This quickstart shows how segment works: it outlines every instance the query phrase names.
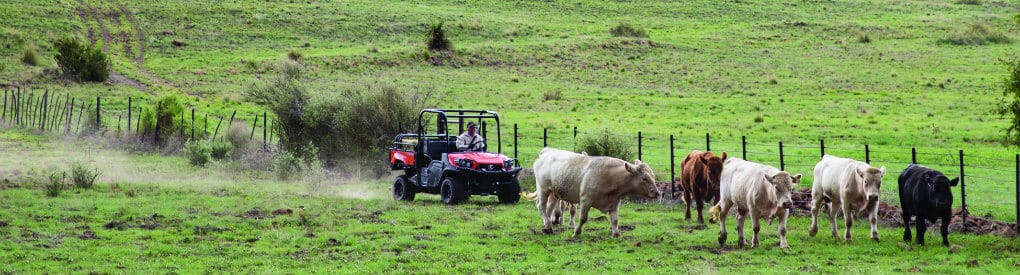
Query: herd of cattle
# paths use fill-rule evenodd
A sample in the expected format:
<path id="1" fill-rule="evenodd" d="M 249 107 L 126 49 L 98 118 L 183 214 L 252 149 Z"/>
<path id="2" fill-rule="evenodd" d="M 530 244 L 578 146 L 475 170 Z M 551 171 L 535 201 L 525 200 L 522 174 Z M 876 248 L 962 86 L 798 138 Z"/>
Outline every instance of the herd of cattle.
<path id="1" fill-rule="evenodd" d="M 774 219 L 779 218 L 780 247 L 788 248 L 786 222 L 793 204 L 791 193 L 801 181 L 802 175 L 789 173 L 770 166 L 727 156 L 725 152 L 718 156 L 710 152 L 693 151 L 682 162 L 681 182 L 686 206 L 686 220 L 691 218 L 691 204 L 695 205 L 699 223 L 704 224 L 702 213 L 704 202 L 716 201 L 710 210 L 710 222 L 718 222 L 720 226 L 718 243 L 723 246 L 727 238 L 726 219 L 732 209 L 736 210 L 736 227 L 739 245 L 760 246 L 760 220 L 766 219 L 770 225 Z M 622 198 L 626 196 L 661 197 L 653 172 L 648 165 L 638 160 L 633 163 L 610 157 L 596 156 L 544 147 L 533 165 L 536 182 L 537 207 L 543 219 L 543 232 L 552 233 L 553 226 L 564 222 L 563 211 L 569 209 L 573 236 L 578 236 L 587 220 L 590 208 L 595 208 L 610 216 L 612 236 L 619 237 L 618 213 Z M 818 216 L 823 207 L 827 208 L 832 236 L 839 237 L 835 218 L 841 213 L 845 221 L 844 240 L 852 240 L 850 230 L 855 216 L 867 214 L 871 227 L 871 239 L 878 240 L 878 204 L 885 166 L 877 168 L 856 160 L 825 155 L 813 168 L 810 236 L 815 236 L 818 230 Z M 898 177 L 900 200 L 905 228 L 904 240 L 908 242 L 915 238 L 918 244 L 923 244 L 927 221 L 934 222 L 941 219 L 942 245 L 949 245 L 947 236 L 953 198 L 949 187 L 957 185 L 958 178 L 950 179 L 938 171 L 911 163 Z M 753 235 L 749 244 L 744 237 L 744 221 L 748 218 L 752 221 Z M 912 238 L 909 226 L 911 217 L 915 217 L 917 236 Z M 575 225 L 575 212 L 580 212 Z"/>

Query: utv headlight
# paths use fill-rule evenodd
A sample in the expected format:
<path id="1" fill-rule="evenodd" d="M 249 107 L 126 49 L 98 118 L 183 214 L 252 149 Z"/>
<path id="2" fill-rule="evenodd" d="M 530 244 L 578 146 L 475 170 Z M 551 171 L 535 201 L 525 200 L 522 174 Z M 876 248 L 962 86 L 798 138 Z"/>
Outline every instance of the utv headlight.
<path id="1" fill-rule="evenodd" d="M 471 169 L 472 167 L 473 169 L 473 161 L 469 159 L 455 159 L 457 166 Z"/>

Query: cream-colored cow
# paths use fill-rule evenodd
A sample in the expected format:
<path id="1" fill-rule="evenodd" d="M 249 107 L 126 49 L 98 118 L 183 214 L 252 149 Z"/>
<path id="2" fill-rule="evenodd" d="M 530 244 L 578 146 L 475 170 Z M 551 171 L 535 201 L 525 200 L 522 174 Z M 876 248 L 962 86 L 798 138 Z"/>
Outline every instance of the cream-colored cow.
<path id="1" fill-rule="evenodd" d="M 809 233 L 811 237 L 815 236 L 818 230 L 818 216 L 823 204 L 829 204 L 829 211 L 830 225 L 833 237 L 837 237 L 836 218 L 838 211 L 842 210 L 845 221 L 845 233 L 843 238 L 847 241 L 851 241 L 851 230 L 854 215 L 860 213 L 868 213 L 871 226 L 871 239 L 878 241 L 879 237 L 877 230 L 878 214 L 878 203 L 882 178 L 886 172 L 886 167 L 875 168 L 864 162 L 828 155 L 824 155 L 814 168 L 814 177 L 812 191 L 812 223 Z"/>
<path id="2" fill-rule="evenodd" d="M 765 218 L 771 223 L 772 219 L 776 217 L 780 219 L 778 230 L 780 234 L 780 247 L 789 248 L 786 236 L 786 224 L 789 210 L 792 206 L 791 192 L 801 179 L 801 174 L 793 175 L 770 166 L 731 157 L 724 162 L 720 183 L 720 199 L 718 204 L 710 209 L 712 222 L 718 220 L 720 225 L 719 244 L 724 245 L 727 238 L 725 221 L 730 209 L 735 206 L 737 213 L 737 223 L 738 245 L 746 245 L 743 228 L 744 220 L 749 216 L 753 224 L 753 235 L 751 243 L 752 247 L 760 245 L 759 233 L 760 229 L 760 219 Z"/>

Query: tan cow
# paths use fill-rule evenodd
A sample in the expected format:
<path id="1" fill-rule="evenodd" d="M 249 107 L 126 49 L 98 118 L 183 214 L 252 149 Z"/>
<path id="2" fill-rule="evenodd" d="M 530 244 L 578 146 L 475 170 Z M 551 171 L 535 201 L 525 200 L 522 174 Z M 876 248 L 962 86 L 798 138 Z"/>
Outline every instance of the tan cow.
<path id="1" fill-rule="evenodd" d="M 871 226 L 871 238 L 876 241 L 880 239 L 877 231 L 878 213 L 878 203 L 882 178 L 886 172 L 886 167 L 875 168 L 864 162 L 828 155 L 824 155 L 814 168 L 814 177 L 812 191 L 812 224 L 808 235 L 815 236 L 818 230 L 818 223 L 817 219 L 822 205 L 829 204 L 829 211 L 830 225 L 833 237 L 837 237 L 836 219 L 837 211 L 842 210 L 845 221 L 845 229 L 844 240 L 852 241 L 850 229 L 853 223 L 854 214 L 868 213 Z"/>
<path id="2" fill-rule="evenodd" d="M 654 182 L 655 177 L 650 167 L 639 160 L 632 164 L 613 157 L 589 156 L 552 148 L 543 148 L 533 165 L 536 181 L 536 190 L 538 198 L 536 204 L 543 219 L 543 232 L 552 233 L 553 211 L 554 207 L 549 207 L 549 201 L 553 196 L 566 202 L 578 204 L 580 214 L 572 236 L 577 237 L 581 232 L 583 226 L 587 221 L 589 209 L 593 207 L 610 216 L 612 235 L 617 238 L 621 234 L 618 225 L 618 212 L 622 197 L 630 195 L 638 195 L 657 199 L 661 194 Z"/>
<path id="3" fill-rule="evenodd" d="M 789 248 L 786 237 L 786 224 L 789 210 L 792 206 L 791 192 L 801 179 L 801 174 L 793 175 L 770 166 L 731 157 L 724 162 L 720 179 L 720 199 L 718 204 L 710 209 L 711 222 L 718 220 L 720 224 L 719 244 L 723 246 L 727 238 L 725 221 L 731 207 L 736 207 L 737 213 L 738 246 L 746 245 L 743 228 L 744 221 L 749 215 L 753 225 L 752 247 L 760 245 L 759 233 L 760 229 L 760 218 L 767 218 L 770 225 L 772 219 L 778 216 L 780 220 L 778 228 L 780 235 L 780 247 Z"/>

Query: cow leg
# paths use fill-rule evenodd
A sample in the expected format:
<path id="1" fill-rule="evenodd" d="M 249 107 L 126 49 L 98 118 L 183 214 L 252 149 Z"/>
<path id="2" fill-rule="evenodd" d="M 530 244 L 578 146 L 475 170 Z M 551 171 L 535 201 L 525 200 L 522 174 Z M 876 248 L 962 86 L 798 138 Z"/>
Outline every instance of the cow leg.
<path id="1" fill-rule="evenodd" d="M 786 227 L 787 223 L 787 219 L 789 215 L 790 209 L 783 209 L 778 212 L 780 221 L 778 230 L 780 235 L 780 247 L 786 249 L 790 248 L 790 247 L 787 241 L 786 235 L 787 231 Z"/>
<path id="2" fill-rule="evenodd" d="M 877 215 L 878 206 L 877 205 L 869 215 L 869 219 L 871 231 L 871 239 L 875 241 L 879 241 L 880 240 L 878 232 L 878 213 Z"/>
<path id="3" fill-rule="evenodd" d="M 845 241 L 852 241 L 851 230 L 853 222 L 854 216 L 853 211 L 850 207 L 850 204 L 846 202 L 842 203 L 843 214 L 845 221 L 845 230 L 844 237 Z"/>
<path id="4" fill-rule="evenodd" d="M 719 204 L 721 210 L 718 217 L 720 226 L 720 231 L 718 239 L 720 246 L 724 245 L 727 238 L 726 226 L 725 226 L 728 215 L 730 209 L 730 205 L 725 201 L 721 201 Z"/>
<path id="5" fill-rule="evenodd" d="M 691 218 L 691 204 L 693 203 L 692 194 L 686 190 L 685 191 L 684 193 L 683 193 L 686 211 L 685 212 L 685 221 L 689 221 Z"/>
<path id="6" fill-rule="evenodd" d="M 838 234 L 837 225 L 836 221 L 839 210 L 840 209 L 836 207 L 837 203 L 835 202 L 831 202 L 827 204 L 830 223 L 830 228 L 832 237 L 838 238 Z"/>
<path id="7" fill-rule="evenodd" d="M 697 220 L 699 224 L 704 225 L 705 223 L 704 224 L 703 213 L 702 215 L 704 205 L 704 201 L 702 198 L 698 197 L 699 198 L 695 198 L 697 205 Z"/>
<path id="8" fill-rule="evenodd" d="M 572 227 L 576 226 L 575 225 L 576 210 L 576 206 L 577 205 L 568 203 L 568 205 L 570 216 L 569 226 Z"/>
<path id="9" fill-rule="evenodd" d="M 552 203 L 553 213 L 552 217 L 552 221 L 551 221 L 554 226 L 557 225 L 561 225 L 563 220 L 562 202 L 557 199 L 555 200 L 550 200 L 550 203 Z"/>
<path id="10" fill-rule="evenodd" d="M 552 225 L 548 209 L 548 202 L 552 193 L 540 188 L 537 190 L 538 198 L 536 204 L 539 211 L 542 217 L 543 221 L 543 232 L 547 234 L 553 234 Z"/>
<path id="11" fill-rule="evenodd" d="M 590 203 L 582 199 L 579 205 L 580 211 L 580 216 L 577 224 L 574 229 L 574 234 L 573 232 L 572 238 L 578 237 L 582 230 L 583 225 L 587 222 L 588 217 L 588 213 L 591 207 Z"/>
<path id="12" fill-rule="evenodd" d="M 915 222 L 917 234 L 916 239 L 916 243 L 919 245 L 924 245 L 925 231 L 926 233 L 927 225 L 926 227 L 927 220 L 919 215 L 916 220 Z"/>
<path id="13" fill-rule="evenodd" d="M 908 243 L 911 242 L 912 238 L 909 222 L 910 222 L 910 216 L 911 216 L 909 212 L 905 207 L 902 212 L 902 218 L 904 225 L 904 231 L 903 240 Z"/>
<path id="14" fill-rule="evenodd" d="M 738 208 L 737 224 L 738 242 L 738 246 L 743 246 L 747 245 L 747 243 L 745 239 L 744 228 L 744 223 L 747 215 L 747 211 L 742 211 Z"/>
<path id="15" fill-rule="evenodd" d="M 946 215 L 941 218 L 941 233 L 943 240 L 943 245 L 945 246 L 949 246 L 948 238 L 950 215 Z"/>
<path id="16" fill-rule="evenodd" d="M 613 237 L 617 237 L 617 238 L 621 236 L 621 233 L 618 226 L 618 211 L 620 203 L 616 203 L 618 204 L 613 208 L 609 214 L 611 223 L 611 229 Z"/>
<path id="17" fill-rule="evenodd" d="M 820 194 L 813 194 L 812 198 L 811 207 L 811 225 L 809 231 L 809 236 L 813 237 L 817 234 L 818 230 L 818 216 L 820 212 L 823 202 L 820 198 Z"/>
<path id="18" fill-rule="evenodd" d="M 757 211 L 751 211 L 750 217 L 753 227 L 752 226 L 753 233 L 750 247 L 756 247 L 760 246 L 760 240 L 759 236 L 760 228 L 760 221 L 761 217 L 757 213 Z"/>

